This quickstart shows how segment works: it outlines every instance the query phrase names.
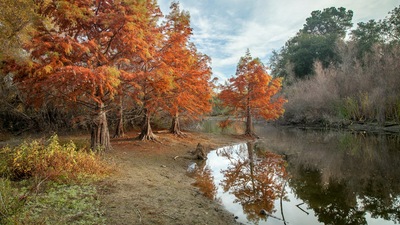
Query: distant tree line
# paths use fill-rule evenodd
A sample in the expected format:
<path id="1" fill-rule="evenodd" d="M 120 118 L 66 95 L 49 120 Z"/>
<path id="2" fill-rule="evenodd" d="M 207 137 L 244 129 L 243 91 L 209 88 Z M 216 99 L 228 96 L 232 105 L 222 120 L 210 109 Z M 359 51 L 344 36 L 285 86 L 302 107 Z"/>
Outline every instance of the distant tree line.
<path id="1" fill-rule="evenodd" d="M 313 123 L 336 124 L 344 121 L 375 122 L 382 124 L 389 121 L 399 123 L 400 117 L 400 7 L 396 7 L 382 20 L 370 20 L 366 22 L 360 22 L 354 29 L 352 21 L 353 11 L 342 8 L 331 7 L 323 10 L 313 11 L 302 28 L 278 51 L 274 51 L 270 61 L 271 74 L 275 77 L 283 77 L 284 91 L 288 101 L 284 118 L 286 122 L 295 123 Z"/>

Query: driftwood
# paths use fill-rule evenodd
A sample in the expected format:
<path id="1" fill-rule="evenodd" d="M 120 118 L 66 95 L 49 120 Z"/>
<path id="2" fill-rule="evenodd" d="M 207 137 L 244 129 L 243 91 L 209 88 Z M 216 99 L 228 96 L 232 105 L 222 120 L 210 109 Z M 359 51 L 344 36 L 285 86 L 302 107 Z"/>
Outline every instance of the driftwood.
<path id="1" fill-rule="evenodd" d="M 190 152 L 191 154 L 191 156 L 175 156 L 174 159 L 175 160 L 180 157 L 182 158 L 194 160 L 206 160 L 207 158 L 205 151 L 204 146 L 202 146 L 199 142 L 195 150 Z"/>

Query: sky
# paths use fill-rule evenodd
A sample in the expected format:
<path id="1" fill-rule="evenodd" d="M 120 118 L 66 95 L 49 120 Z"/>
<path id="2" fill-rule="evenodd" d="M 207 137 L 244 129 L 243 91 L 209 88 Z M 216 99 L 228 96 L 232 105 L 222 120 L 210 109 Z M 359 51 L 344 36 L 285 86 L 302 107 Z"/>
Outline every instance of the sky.
<path id="1" fill-rule="evenodd" d="M 279 51 L 288 39 L 295 36 L 298 30 L 302 28 L 307 18 L 311 16 L 311 11 L 332 7 L 342 7 L 353 11 L 353 24 L 355 25 L 359 22 L 366 22 L 371 19 L 379 20 L 385 18 L 389 12 L 400 5 L 400 0 L 179 0 L 182 9 L 190 12 L 191 18 L 191 26 L 193 29 L 193 35 L 191 40 L 197 47 L 199 51 L 211 57 L 212 61 L 213 76 L 219 78 L 219 83 L 223 83 L 235 74 L 237 64 L 239 60 L 245 53 L 248 48 L 252 56 L 260 58 L 263 63 L 267 66 L 273 50 Z M 168 14 L 170 5 L 173 0 L 158 0 L 161 9 L 164 14 Z"/>

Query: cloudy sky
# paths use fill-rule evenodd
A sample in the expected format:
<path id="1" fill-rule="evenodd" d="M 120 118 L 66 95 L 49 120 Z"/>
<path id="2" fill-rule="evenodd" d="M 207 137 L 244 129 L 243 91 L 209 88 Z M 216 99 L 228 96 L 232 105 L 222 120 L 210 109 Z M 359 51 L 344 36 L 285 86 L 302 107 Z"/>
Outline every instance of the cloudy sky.
<path id="1" fill-rule="evenodd" d="M 266 65 L 273 50 L 279 50 L 289 38 L 294 36 L 314 10 L 322 10 L 329 7 L 343 7 L 354 12 L 353 19 L 353 23 L 366 22 L 371 19 L 379 20 L 387 16 L 390 11 L 400 5 L 400 0 L 180 0 L 181 9 L 189 11 L 191 16 L 191 25 L 194 33 L 191 40 L 195 43 L 200 52 L 206 54 L 212 58 L 212 65 L 214 76 L 219 78 L 219 82 L 222 83 L 228 78 L 234 75 L 238 61 L 245 53 L 248 48 L 253 57 L 259 57 Z M 157 0 L 164 14 L 169 13 L 169 6 L 172 0 Z"/>

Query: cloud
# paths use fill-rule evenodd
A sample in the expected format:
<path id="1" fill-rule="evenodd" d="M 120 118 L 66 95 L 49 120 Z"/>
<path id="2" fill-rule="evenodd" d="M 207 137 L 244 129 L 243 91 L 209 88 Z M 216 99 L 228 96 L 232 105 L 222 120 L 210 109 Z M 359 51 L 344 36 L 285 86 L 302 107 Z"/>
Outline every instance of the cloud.
<path id="1" fill-rule="evenodd" d="M 281 0 L 277 1 L 271 0 L 254 0 L 250 1 L 244 0 L 201 0 L 197 1 L 191 0 L 180 0 L 181 8 L 190 12 L 191 16 L 191 23 L 194 33 L 192 40 L 201 52 L 208 55 L 212 58 L 212 64 L 214 75 L 219 78 L 221 83 L 235 73 L 236 66 L 241 56 L 245 55 L 246 49 L 250 49 L 253 57 L 259 57 L 264 63 L 268 63 L 269 58 L 273 50 L 279 50 L 289 38 L 293 37 L 303 25 L 313 10 L 322 10 L 329 7 L 343 7 L 354 12 L 353 20 L 354 24 L 362 21 L 366 22 L 370 19 L 382 19 L 395 7 L 399 5 L 398 0 L 387 0 L 383 1 L 369 0 L 323 0 L 319 1 L 313 0 Z M 170 0 L 160 0 L 159 3 L 164 13 L 168 13 Z"/>

